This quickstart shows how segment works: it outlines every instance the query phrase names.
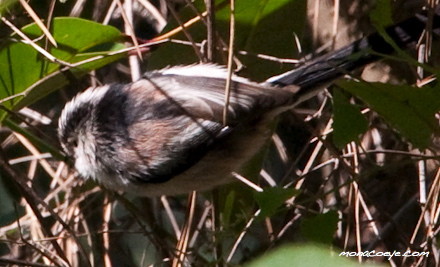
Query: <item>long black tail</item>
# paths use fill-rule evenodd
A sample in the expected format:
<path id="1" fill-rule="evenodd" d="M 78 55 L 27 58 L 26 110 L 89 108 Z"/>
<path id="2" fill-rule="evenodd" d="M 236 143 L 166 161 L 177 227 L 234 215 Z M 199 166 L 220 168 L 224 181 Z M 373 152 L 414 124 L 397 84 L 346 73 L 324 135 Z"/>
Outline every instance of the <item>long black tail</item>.
<path id="1" fill-rule="evenodd" d="M 316 58 L 293 70 L 271 78 L 266 81 L 269 83 L 280 86 L 293 85 L 297 85 L 301 88 L 299 93 L 303 92 L 309 94 L 316 88 L 318 89 L 332 81 L 353 70 L 364 66 L 367 64 L 380 59 L 382 54 L 392 54 L 395 50 L 392 45 L 388 42 L 378 33 L 374 33 L 340 49 L 322 56 Z M 386 33 L 400 49 L 405 49 L 414 47 L 427 27 L 428 17 L 426 12 L 416 15 L 402 22 L 386 28 Z M 435 10 L 432 25 L 432 31 L 435 35 L 440 36 L 440 5 Z"/>

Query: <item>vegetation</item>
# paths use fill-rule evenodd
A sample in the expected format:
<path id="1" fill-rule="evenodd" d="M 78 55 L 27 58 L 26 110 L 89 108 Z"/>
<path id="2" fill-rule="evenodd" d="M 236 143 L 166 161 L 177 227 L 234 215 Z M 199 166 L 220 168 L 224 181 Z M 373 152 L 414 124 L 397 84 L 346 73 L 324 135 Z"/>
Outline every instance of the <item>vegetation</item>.
<path id="1" fill-rule="evenodd" d="M 233 51 L 233 67 L 243 76 L 258 82 L 291 69 L 323 51 L 333 50 L 367 33 L 414 14 L 416 8 L 404 6 L 405 1 L 353 1 L 239 0 L 231 11 L 231 0 L 197 1 L 97 0 L 42 1 L 9 0 L 0 2 L 0 102 L 1 138 L 0 161 L 0 265 L 17 266 L 284 266 L 357 266 L 356 262 L 402 266 L 440 266 L 440 183 L 438 155 L 438 112 L 440 108 L 440 86 L 438 82 L 438 55 L 428 33 L 418 45 L 417 51 L 401 52 L 338 81 L 319 96 L 282 116 L 274 127 L 275 133 L 267 147 L 242 175 L 254 186 L 239 182 L 207 192 L 197 192 L 187 196 L 146 198 L 106 191 L 93 182 L 80 179 L 61 151 L 56 137 L 57 119 L 64 103 L 79 91 L 94 85 L 113 82 L 129 82 L 145 71 L 172 65 L 212 62 L 228 65 L 228 51 Z"/>

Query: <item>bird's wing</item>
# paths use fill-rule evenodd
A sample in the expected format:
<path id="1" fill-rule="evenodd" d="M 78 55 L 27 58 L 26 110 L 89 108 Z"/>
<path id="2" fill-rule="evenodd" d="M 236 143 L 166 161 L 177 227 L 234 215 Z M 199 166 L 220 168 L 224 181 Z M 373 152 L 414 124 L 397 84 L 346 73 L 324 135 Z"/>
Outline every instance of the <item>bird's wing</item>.
<path id="1" fill-rule="evenodd" d="M 272 86 L 268 84 L 264 85 L 252 82 L 244 78 L 232 75 L 231 80 L 230 92 L 228 97 L 226 97 L 226 87 L 227 73 L 226 69 L 220 66 L 211 64 L 200 64 L 188 66 L 175 67 L 154 72 L 147 74 L 147 78 L 162 91 L 163 94 L 168 96 L 179 104 L 192 116 L 196 118 L 203 118 L 218 122 L 223 122 L 223 115 L 226 101 L 228 101 L 227 124 L 230 126 L 247 120 L 256 118 L 269 111 L 283 106 L 287 106 L 294 101 L 297 88 L 296 86 L 289 86 L 281 88 Z"/>
<path id="2" fill-rule="evenodd" d="M 124 106 L 126 117 L 127 138 L 123 147 L 119 147 L 117 151 L 124 151 L 117 157 L 122 159 L 124 168 L 120 168 L 121 176 L 128 177 L 133 181 L 158 182 L 163 182 L 177 175 L 191 167 L 203 157 L 214 146 L 218 145 L 244 123 L 257 123 L 261 116 L 271 110 L 287 105 L 294 94 L 294 87 L 284 89 L 260 85 L 238 77 L 233 76 L 229 100 L 227 124 L 223 123 L 223 112 L 225 105 L 225 89 L 226 79 L 222 75 L 227 73 L 220 67 L 209 65 L 195 65 L 193 66 L 173 68 L 147 74 L 145 78 L 131 84 L 124 86 L 122 90 L 129 90 Z M 189 77 L 186 73 L 198 71 L 198 76 Z"/>

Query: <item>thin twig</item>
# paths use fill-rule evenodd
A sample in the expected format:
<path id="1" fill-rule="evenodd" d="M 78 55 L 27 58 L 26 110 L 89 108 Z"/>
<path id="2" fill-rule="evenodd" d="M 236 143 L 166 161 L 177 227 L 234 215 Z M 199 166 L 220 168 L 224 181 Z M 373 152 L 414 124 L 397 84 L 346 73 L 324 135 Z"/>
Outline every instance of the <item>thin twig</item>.
<path id="1" fill-rule="evenodd" d="M 230 0 L 230 26 L 228 54 L 227 71 L 227 77 L 225 87 L 224 105 L 223 112 L 223 124 L 225 127 L 228 123 L 228 112 L 232 79 L 232 72 L 234 53 L 235 28 L 235 0 Z"/>
<path id="2" fill-rule="evenodd" d="M 133 24 L 133 19 L 132 0 L 128 0 L 124 1 L 124 7 L 119 0 L 117 0 L 117 4 L 120 10 L 124 23 L 124 27 L 125 31 L 130 37 L 132 41 L 136 51 L 139 59 L 142 59 L 142 53 L 139 47 L 139 43 L 135 35 Z M 129 59 L 132 81 L 135 81 L 139 79 L 141 75 L 140 72 L 140 67 L 139 62 L 137 57 L 131 56 L 130 55 Z"/>
<path id="3" fill-rule="evenodd" d="M 2 153 L 0 153 L 0 165 L 5 172 L 11 177 L 14 177 L 13 181 L 15 181 L 23 196 L 31 208 L 35 215 L 38 219 L 42 228 L 49 237 L 54 237 L 53 233 L 51 232 L 49 228 L 45 226 L 44 219 L 40 212 L 39 213 L 38 205 L 42 206 L 50 213 L 53 218 L 59 222 L 63 226 L 65 230 L 71 234 L 75 241 L 79 249 L 79 253 L 83 256 L 84 261 L 87 266 L 91 266 L 91 264 L 88 260 L 87 255 L 82 245 L 77 237 L 70 227 L 62 220 L 60 216 L 56 213 L 38 196 L 37 196 L 27 184 L 27 180 L 22 174 L 17 172 L 10 166 Z M 53 241 L 52 243 L 55 250 L 58 254 L 64 261 L 68 262 L 65 254 L 57 242 Z"/>
<path id="4" fill-rule="evenodd" d="M 259 210 L 256 211 L 252 217 L 247 223 L 234 243 L 233 247 L 232 247 L 230 252 L 228 255 L 226 262 L 229 263 L 234 255 L 239 245 L 250 227 L 254 221 L 258 216 L 261 212 L 260 208 Z"/>
<path id="5" fill-rule="evenodd" d="M 166 196 L 161 196 L 160 199 L 163 206 L 171 224 L 175 234 L 177 240 L 178 239 L 181 237 L 181 230 L 180 230 L 175 216 L 174 215 L 167 199 Z"/>
<path id="6" fill-rule="evenodd" d="M 109 252 L 110 254 L 110 242 L 109 229 L 112 207 L 112 203 L 108 201 L 108 197 L 106 194 L 104 202 L 109 202 L 103 206 L 103 218 L 102 229 L 103 233 L 102 237 L 104 252 L 103 251 L 104 265 L 106 267 L 110 267 L 112 266 L 110 257 Z"/>
<path id="7" fill-rule="evenodd" d="M 216 34 L 215 33 L 215 5 L 213 0 L 205 0 L 206 10 L 208 15 L 207 16 L 207 22 L 206 20 L 207 28 L 207 50 L 206 54 L 207 56 L 208 62 L 214 62 L 215 50 L 215 44 L 216 46 L 215 38 Z"/>
<path id="8" fill-rule="evenodd" d="M 48 52 L 38 45 L 28 37 L 14 25 L 8 20 L 4 17 L 1 17 L 1 20 L 7 25 L 18 35 L 22 38 L 30 45 L 41 54 L 51 61 L 52 62 L 61 64 L 67 66 L 71 66 L 71 64 L 62 60 L 59 59 L 52 55 Z"/>
<path id="9" fill-rule="evenodd" d="M 200 61 L 205 61 L 203 56 L 200 51 L 195 44 L 195 42 L 192 37 L 189 33 L 186 28 L 186 23 L 182 23 L 182 20 L 181 22 L 180 18 L 172 5 L 169 1 L 166 1 L 168 8 L 168 9 L 174 18 L 180 26 L 178 29 L 183 32 L 186 37 L 192 44 L 192 46 L 196 55 L 197 55 Z M 195 18 L 197 22 L 198 21 L 200 20 L 200 17 L 198 16 Z M 163 36 L 162 38 L 166 38 L 168 37 Z M 156 38 L 152 40 L 157 40 Z M 187 24 L 189 22 L 188 20 Z"/>
<path id="10" fill-rule="evenodd" d="M 46 35 L 47 39 L 56 47 L 57 47 L 57 44 L 54 38 L 48 29 L 41 20 L 28 3 L 24 0 L 20 0 L 20 3 L 23 7 L 28 13 L 40 29 L 43 31 L 44 35 Z"/>
<path id="11" fill-rule="evenodd" d="M 232 175 L 240 181 L 247 185 L 253 189 L 258 192 L 263 192 L 264 190 L 260 187 L 244 177 L 238 174 L 239 173 L 232 172 Z"/>
<path id="12" fill-rule="evenodd" d="M 166 26 L 167 22 L 166 20 L 159 10 L 152 4 L 148 1 L 144 0 L 137 0 L 149 13 L 157 22 L 157 25 L 156 30 L 159 32 Z"/>
<path id="13" fill-rule="evenodd" d="M 182 234 L 179 239 L 177 246 L 177 256 L 173 260 L 172 266 L 175 267 L 187 266 L 186 261 L 187 263 L 186 255 L 192 226 L 194 218 L 196 199 L 197 193 L 194 191 L 189 195 L 189 204 L 187 210 L 186 221 L 182 231 Z"/>

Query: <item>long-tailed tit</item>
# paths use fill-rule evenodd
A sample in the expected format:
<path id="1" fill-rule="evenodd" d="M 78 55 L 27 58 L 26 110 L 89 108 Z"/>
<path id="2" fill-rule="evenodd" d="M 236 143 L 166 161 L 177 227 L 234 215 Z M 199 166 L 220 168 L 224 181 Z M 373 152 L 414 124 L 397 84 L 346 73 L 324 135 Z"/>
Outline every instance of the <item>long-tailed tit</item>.
<path id="1" fill-rule="evenodd" d="M 371 35 L 341 49 L 318 58 L 294 70 L 272 78 L 263 83 L 255 83 L 237 76 L 232 76 L 231 92 L 227 109 L 227 125 L 223 121 L 223 111 L 225 107 L 225 94 L 226 72 L 223 67 L 207 64 L 173 67 L 147 73 L 138 81 L 127 84 L 113 84 L 88 89 L 78 95 L 66 105 L 59 120 L 59 138 L 65 152 L 74 159 L 75 166 L 82 177 L 94 179 L 109 189 L 120 190 L 140 195 L 150 196 L 186 193 L 195 190 L 206 190 L 231 181 L 231 172 L 237 171 L 258 152 L 271 134 L 268 124 L 278 115 L 314 95 L 330 82 L 350 71 L 380 58 L 379 54 L 391 54 L 394 50 L 394 45 L 404 48 L 412 46 L 417 42 L 426 26 L 427 16 L 418 15 L 387 29 L 388 34 L 395 44 L 388 43 L 378 34 Z M 433 22 L 433 31 L 438 34 L 440 29 L 439 7 Z"/>

